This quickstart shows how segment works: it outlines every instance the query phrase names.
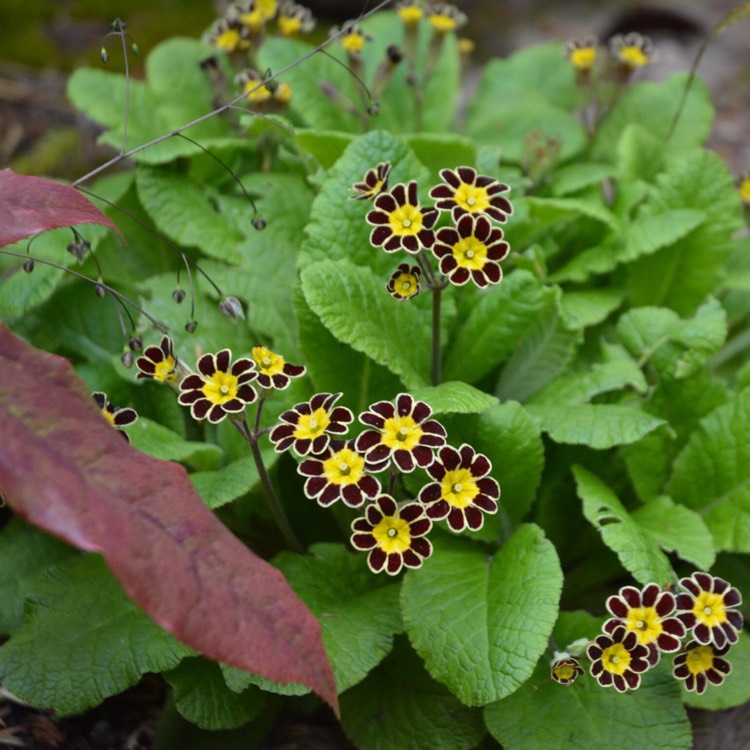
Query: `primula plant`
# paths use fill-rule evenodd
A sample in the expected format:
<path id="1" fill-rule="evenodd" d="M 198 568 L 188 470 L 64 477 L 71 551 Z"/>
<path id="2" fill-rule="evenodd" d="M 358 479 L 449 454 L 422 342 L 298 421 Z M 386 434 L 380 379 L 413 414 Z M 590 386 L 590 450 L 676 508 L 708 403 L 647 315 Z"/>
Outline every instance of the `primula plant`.
<path id="1" fill-rule="evenodd" d="M 749 181 L 704 147 L 714 117 L 711 97 L 695 70 L 648 82 L 642 73 L 659 53 L 652 41 L 633 32 L 602 41 L 589 37 L 535 46 L 482 65 L 476 90 L 465 107 L 460 92 L 472 44 L 460 36 L 467 16 L 449 3 L 389 2 L 326 33 L 307 8 L 294 2 L 253 0 L 229 5 L 201 39 L 174 38 L 147 53 L 143 80 L 130 77 L 134 48 L 123 21 L 114 22 L 101 58 L 111 69 L 124 54 L 125 74 L 103 67 L 77 70 L 67 88 L 72 103 L 104 129 L 100 141 L 117 149 L 112 159 L 67 186 L 6 171 L 0 174 L 0 268 L 0 492 L 7 506 L 0 537 L 0 679 L 4 696 L 65 714 L 81 713 L 153 673 L 166 703 L 159 741 L 173 747 L 200 729 L 214 731 L 215 746 L 257 747 L 275 724 L 300 715 L 336 716 L 353 745 L 364 750 L 582 747 L 692 747 L 687 707 L 722 710 L 750 700 L 750 645 L 743 631 L 750 547 L 750 371 L 745 363 L 750 312 Z M 750 13 L 747 4 L 717 24 L 706 43 Z"/>

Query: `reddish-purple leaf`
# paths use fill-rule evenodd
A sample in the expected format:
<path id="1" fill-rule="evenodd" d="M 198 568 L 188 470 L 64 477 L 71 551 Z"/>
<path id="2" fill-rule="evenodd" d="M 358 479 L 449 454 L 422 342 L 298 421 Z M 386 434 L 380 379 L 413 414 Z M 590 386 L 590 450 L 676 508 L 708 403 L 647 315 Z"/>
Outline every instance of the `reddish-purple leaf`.
<path id="1" fill-rule="evenodd" d="M 322 644 L 319 622 L 295 594 L 279 571 L 255 555 L 228 531 L 200 500 L 181 465 L 147 457 L 128 445 L 100 414 L 67 360 L 31 348 L 0 324 L 0 492 L 12 508 L 31 523 L 81 549 L 101 553 L 129 596 L 153 618 L 183 641 L 209 657 L 283 683 L 298 682 L 311 688 L 338 711 L 335 678 Z"/>
<path id="2" fill-rule="evenodd" d="M 0 170 L 0 247 L 8 245 L 25 238 L 47 230 L 86 223 L 95 223 L 110 227 L 119 232 L 113 222 L 86 197 L 73 187 L 43 178 L 16 174 L 10 169 Z"/>

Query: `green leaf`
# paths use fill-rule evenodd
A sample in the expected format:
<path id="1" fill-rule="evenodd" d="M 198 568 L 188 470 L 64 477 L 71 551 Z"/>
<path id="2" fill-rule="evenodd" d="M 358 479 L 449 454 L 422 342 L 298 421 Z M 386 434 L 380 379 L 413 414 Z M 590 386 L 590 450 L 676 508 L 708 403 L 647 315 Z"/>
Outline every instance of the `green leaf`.
<path id="1" fill-rule="evenodd" d="M 191 463 L 191 459 L 198 459 L 202 461 L 208 458 L 216 459 L 221 452 L 217 445 L 201 442 L 187 441 L 179 435 L 163 426 L 144 417 L 139 417 L 136 423 L 128 429 L 128 434 L 131 444 L 136 448 L 158 459 Z"/>
<path id="2" fill-rule="evenodd" d="M 18 518 L 12 518 L 0 532 L 0 634 L 9 634 L 22 623 L 25 598 L 30 595 L 39 578 L 52 565 L 59 564 L 76 554 L 70 547 L 53 537 L 45 534 L 26 524 Z"/>
<path id="3" fill-rule="evenodd" d="M 517 270 L 507 276 L 498 287 L 480 295 L 472 307 L 468 317 L 456 334 L 445 360 L 445 380 L 461 380 L 472 383 L 484 376 L 513 352 L 535 321 L 555 307 L 557 294 L 555 289 L 544 286 L 537 277 L 527 271 Z"/>
<path id="4" fill-rule="evenodd" d="M 480 712 L 465 706 L 443 686 L 431 679 L 420 660 L 404 639 L 398 639 L 391 655 L 370 674 L 366 680 L 345 693 L 341 698 L 343 729 L 359 750 L 472 750 L 486 733 Z"/>
<path id="5" fill-rule="evenodd" d="M 430 405 L 434 413 L 441 414 L 457 413 L 466 414 L 477 414 L 498 404 L 497 398 L 481 391 L 461 381 L 443 382 L 439 386 L 419 388 L 411 392 L 414 398 L 424 401 Z"/>
<path id="6" fill-rule="evenodd" d="M 630 183 L 654 183 L 657 175 L 662 171 L 665 157 L 664 146 L 664 140 L 652 134 L 649 130 L 637 123 L 631 123 L 624 128 L 617 144 L 617 167 L 622 186 L 626 186 Z"/>
<path id="7" fill-rule="evenodd" d="M 281 684 L 260 676 L 251 674 L 243 670 L 222 664 L 220 666 L 223 678 L 228 688 L 236 693 L 243 693 L 250 685 L 255 686 L 263 691 L 286 696 L 299 696 L 308 694 L 311 690 L 302 684 L 294 682 Z"/>
<path id="8" fill-rule="evenodd" d="M 307 266 L 301 273 L 302 289 L 309 307 L 336 338 L 365 354 L 400 377 L 408 388 L 424 386 L 429 365 L 430 337 L 429 323 L 412 304 L 395 302 L 385 291 L 383 283 L 366 267 L 356 266 L 345 260 L 326 260 Z"/>
<path id="9" fill-rule="evenodd" d="M 586 518 L 599 532 L 605 545 L 615 552 L 623 566 L 640 583 L 656 582 L 665 583 L 673 580 L 675 576 L 668 559 L 662 551 L 650 532 L 643 529 L 638 525 L 612 491 L 596 476 L 580 466 L 573 466 L 573 473 L 576 481 L 578 494 L 583 502 L 583 511 Z"/>
<path id="10" fill-rule="evenodd" d="M 0 677 L 5 687 L 22 699 L 35 705 L 50 707 L 64 713 L 78 713 L 98 704 L 106 698 L 135 684 L 144 673 L 170 669 L 192 652 L 151 620 L 127 598 L 101 558 L 93 554 L 67 562 L 40 583 L 29 600 L 25 623 L 0 650 Z"/>
<path id="11" fill-rule="evenodd" d="M 321 131 L 314 129 L 297 129 L 295 142 L 302 150 L 313 155 L 324 169 L 330 169 L 342 155 L 347 146 L 351 143 L 355 136 L 348 132 L 336 131 Z"/>
<path id="12" fill-rule="evenodd" d="M 364 555 L 354 555 L 341 545 L 317 544 L 310 549 L 311 554 L 304 557 L 285 552 L 273 560 L 297 594 L 320 620 L 325 648 L 333 667 L 339 694 L 359 682 L 392 650 L 394 635 L 402 631 L 398 605 L 399 585 L 374 577 L 367 567 Z"/>
<path id="13" fill-rule="evenodd" d="M 405 626 L 411 642 L 432 676 L 445 685 L 467 705 L 483 705 L 511 694 L 530 676 L 539 657 L 544 652 L 555 621 L 562 584 L 562 575 L 555 550 L 539 528 L 532 524 L 519 527 L 495 556 L 488 559 L 486 552 L 464 543 L 436 540 L 434 555 L 421 569 L 409 572 L 404 579 L 401 600 Z"/>
<path id="14" fill-rule="evenodd" d="M 561 306 L 565 320 L 569 327 L 577 329 L 584 329 L 601 323 L 615 310 L 622 304 L 625 294 L 617 288 L 608 288 L 566 292 L 561 299 Z"/>
<path id="15" fill-rule="evenodd" d="M 587 217 L 603 224 L 616 232 L 621 228 L 618 218 L 599 200 L 579 198 L 549 198 L 527 197 L 527 204 L 530 210 L 531 220 L 538 224 L 538 228 L 555 224 L 563 220 L 580 217 Z"/>
<path id="16" fill-rule="evenodd" d="M 572 686 L 564 687 L 551 680 L 549 673 L 549 660 L 543 657 L 531 679 L 514 694 L 485 708 L 484 717 L 490 733 L 507 750 L 546 750 L 563 747 L 573 750 L 588 750 L 592 748 L 605 748 L 609 750 L 632 750 L 633 746 L 654 750 L 691 750 L 692 734 L 689 720 L 680 699 L 679 687 L 666 669 L 660 666 L 644 675 L 640 689 L 623 696 L 610 688 L 603 688 L 588 674 L 581 676 Z"/>
<path id="17" fill-rule="evenodd" d="M 550 180 L 550 191 L 554 197 L 561 197 L 572 194 L 611 178 L 616 174 L 613 166 L 599 163 L 580 162 L 565 166 L 555 171 Z"/>
<path id="18" fill-rule="evenodd" d="M 711 533 L 701 516 L 683 505 L 674 503 L 671 498 L 664 496 L 659 497 L 632 512 L 632 518 L 641 528 L 648 532 L 656 543 L 666 552 L 675 552 L 683 559 L 691 563 L 701 570 L 708 570 L 713 566 L 716 556 Z"/>
<path id="19" fill-rule="evenodd" d="M 714 299 L 710 299 L 697 310 L 693 318 L 685 320 L 669 309 L 649 307 L 630 310 L 619 319 L 617 329 L 622 342 L 641 364 L 650 361 L 662 377 L 683 378 L 690 376 L 706 363 L 709 357 L 723 345 L 727 334 L 727 320 L 726 313 L 720 303 Z"/>
<path id="20" fill-rule="evenodd" d="M 674 209 L 655 215 L 650 215 L 642 211 L 638 217 L 627 225 L 625 233 L 625 244 L 622 252 L 617 255 L 618 262 L 628 262 L 642 256 L 651 254 L 680 240 L 702 224 L 706 219 L 706 212 L 693 209 Z"/>
<path id="21" fill-rule="evenodd" d="M 581 251 L 548 277 L 548 281 L 557 283 L 566 281 L 577 282 L 583 282 L 588 280 L 590 276 L 607 273 L 615 269 L 617 265 L 617 255 L 620 251 L 621 243 L 618 235 L 615 235 L 598 244 Z"/>
<path id="22" fill-rule="evenodd" d="M 461 165 L 474 165 L 477 158 L 477 149 L 475 143 L 470 139 L 455 133 L 418 133 L 403 136 L 405 142 L 414 152 L 419 161 L 429 169 L 433 177 L 437 182 L 439 171 L 444 168 L 451 168 Z"/>
<path id="23" fill-rule="evenodd" d="M 750 390 L 746 389 L 727 404 L 718 408 L 703 419 L 674 462 L 672 476 L 667 486 L 667 494 L 701 514 L 712 533 L 718 551 L 750 552 L 750 443 L 746 440 L 750 426 Z"/>
<path id="24" fill-rule="evenodd" d="M 199 727 L 210 730 L 228 729 L 238 727 L 254 719 L 264 707 L 265 700 L 261 691 L 253 685 L 240 693 L 234 692 L 228 688 L 223 678 L 219 665 L 199 656 L 185 659 L 174 669 L 163 675 L 172 688 L 175 707 L 182 716 Z"/>

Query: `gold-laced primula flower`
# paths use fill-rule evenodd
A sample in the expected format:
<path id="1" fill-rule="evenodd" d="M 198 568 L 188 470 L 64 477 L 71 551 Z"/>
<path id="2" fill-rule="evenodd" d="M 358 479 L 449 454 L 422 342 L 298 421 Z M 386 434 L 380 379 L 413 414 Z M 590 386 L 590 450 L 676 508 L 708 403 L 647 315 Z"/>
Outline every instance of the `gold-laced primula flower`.
<path id="1" fill-rule="evenodd" d="M 736 183 L 737 187 L 737 192 L 742 203 L 746 206 L 750 206 L 750 172 L 748 172 L 743 174 L 738 178 Z"/>
<path id="2" fill-rule="evenodd" d="M 512 204 L 504 194 L 510 190 L 509 186 L 491 177 L 478 175 L 475 169 L 465 166 L 454 169 L 444 169 L 439 172 L 443 182 L 430 190 L 429 197 L 436 201 L 436 209 L 453 212 L 454 221 L 464 214 L 486 215 L 500 223 L 504 223 L 513 212 Z"/>
<path id="3" fill-rule="evenodd" d="M 423 248 L 430 248 L 434 242 L 435 236 L 433 229 L 439 214 L 435 208 L 424 208 L 420 206 L 417 194 L 417 181 L 411 181 L 407 184 L 399 183 L 386 192 L 382 192 L 374 198 L 374 207 L 366 216 L 366 221 L 374 227 L 370 235 L 370 241 L 373 246 L 382 246 L 386 252 L 395 252 L 400 249 L 415 255 Z"/>
<path id="4" fill-rule="evenodd" d="M 378 573 L 384 570 L 388 575 L 397 575 L 404 567 L 411 568 L 419 568 L 432 552 L 432 545 L 424 536 L 431 530 L 432 522 L 424 513 L 424 507 L 418 503 L 409 503 L 399 508 L 394 499 L 388 495 L 381 495 L 375 502 L 367 507 L 365 516 L 353 521 L 351 543 L 356 550 L 369 551 L 368 564 L 372 572 Z"/>
<path id="5" fill-rule="evenodd" d="M 216 24 L 212 30 L 206 36 L 207 41 L 214 46 L 226 52 L 231 53 L 248 48 L 250 44 L 247 29 L 235 19 L 221 19 Z"/>
<path id="6" fill-rule="evenodd" d="M 230 19 L 238 22 L 252 33 L 256 34 L 264 29 L 265 24 L 275 16 L 277 9 L 277 0 L 248 0 L 247 2 L 237 5 L 231 6 L 227 14 Z"/>
<path id="7" fill-rule="evenodd" d="M 408 300 L 419 294 L 420 290 L 420 283 L 421 269 L 417 266 L 412 266 L 407 263 L 399 264 L 398 268 L 391 276 L 386 285 L 386 289 L 391 296 L 400 301 Z"/>
<path id="8" fill-rule="evenodd" d="M 359 416 L 359 421 L 371 428 L 364 431 L 356 439 L 356 449 L 365 455 L 367 461 L 376 472 L 385 469 L 390 461 L 403 472 L 412 472 L 416 467 L 427 468 L 434 461 L 434 451 L 444 446 L 447 434 L 445 429 L 437 420 L 431 419 L 432 410 L 425 402 L 415 400 L 410 394 L 402 393 L 396 397 L 395 402 L 381 401 L 373 404 Z"/>
<path id="9" fill-rule="evenodd" d="M 291 379 L 304 375 L 307 369 L 303 366 L 289 364 L 281 355 L 276 354 L 264 346 L 257 346 L 252 349 L 252 356 L 255 362 L 257 370 L 257 384 L 260 388 L 269 389 L 284 390 L 289 386 Z"/>
<path id="10" fill-rule="evenodd" d="M 294 2 L 288 0 L 279 4 L 277 21 L 277 25 L 279 33 L 288 37 L 294 36 L 300 33 L 307 33 L 313 30 L 315 26 L 315 20 L 310 10 L 306 7 Z"/>
<path id="11" fill-rule="evenodd" d="M 107 398 L 106 393 L 102 392 L 95 392 L 91 394 L 94 401 L 100 410 L 102 415 L 109 424 L 118 430 L 118 431 L 128 443 L 130 438 L 121 428 L 131 425 L 137 420 L 138 416 L 135 410 L 131 408 L 125 408 L 115 407 Z"/>
<path id="12" fill-rule="evenodd" d="M 436 459 L 426 470 L 435 481 L 424 486 L 418 496 L 419 501 L 426 505 L 426 514 L 434 521 L 446 519 L 451 530 L 458 532 L 465 529 L 478 530 L 483 526 L 484 515 L 497 513 L 500 488 L 496 480 L 488 475 L 492 467 L 486 456 L 476 453 L 472 447 L 464 443 L 458 450 L 446 445 L 439 450 Z"/>
<path id="13" fill-rule="evenodd" d="M 606 621 L 603 628 L 605 632 L 612 633 L 617 626 L 624 626 L 626 630 L 635 632 L 640 643 L 649 648 L 649 662 L 653 667 L 659 660 L 661 652 L 675 652 L 679 650 L 682 639 L 686 633 L 684 624 L 674 615 L 677 600 L 672 592 L 661 589 L 656 583 L 649 583 L 641 591 L 632 586 L 621 587 L 617 595 L 609 596 L 605 606 L 614 617 Z"/>
<path id="14" fill-rule="evenodd" d="M 257 399 L 257 393 L 250 383 L 257 378 L 254 361 L 247 358 L 241 358 L 232 363 L 230 349 L 224 349 L 215 354 L 205 354 L 198 360 L 197 367 L 199 373 L 186 376 L 180 383 L 179 403 L 190 408 L 193 418 L 197 420 L 207 419 L 212 423 L 219 423 L 228 416 L 234 416 L 243 412 L 246 406 Z"/>
<path id="15" fill-rule="evenodd" d="M 743 614 L 736 609 L 742 604 L 742 598 L 740 592 L 723 579 L 701 572 L 696 572 L 690 577 L 683 578 L 678 582 L 684 593 L 677 594 L 677 617 L 682 621 L 692 638 L 702 645 L 712 644 L 718 649 L 737 643 L 743 624 Z"/>
<path id="16" fill-rule="evenodd" d="M 689 641 L 683 652 L 677 655 L 674 660 L 673 676 L 678 679 L 684 680 L 685 688 L 698 694 L 703 694 L 709 683 L 719 686 L 731 671 L 731 666 L 729 662 L 722 658 L 729 650 L 729 644 L 720 650 L 711 645 L 704 645 L 694 641 Z"/>
<path id="17" fill-rule="evenodd" d="M 555 652 L 554 657 L 551 663 L 550 673 L 551 679 L 565 686 L 572 684 L 584 671 L 578 659 L 571 656 L 567 651 L 562 652 Z"/>
<path id="18" fill-rule="evenodd" d="M 388 179 L 391 169 L 391 165 L 390 161 L 378 163 L 374 168 L 369 169 L 361 181 L 354 184 L 351 189 L 355 194 L 350 196 L 350 199 L 358 200 L 367 199 L 373 199 L 381 192 L 387 190 L 388 186 Z"/>
<path id="19" fill-rule="evenodd" d="M 444 227 L 438 230 L 435 242 L 431 249 L 440 262 L 440 270 L 454 285 L 463 285 L 471 279 L 478 287 L 486 287 L 491 284 L 498 284 L 502 279 L 502 270 L 499 264 L 507 255 L 510 249 L 508 243 L 503 240 L 503 233 L 501 229 L 493 226 L 487 217 L 465 214 L 458 219 L 455 227 Z"/>
<path id="20" fill-rule="evenodd" d="M 455 6 L 451 4 L 442 2 L 438 2 L 431 5 L 428 10 L 428 20 L 433 30 L 437 35 L 442 36 L 450 32 L 453 32 L 464 26 L 467 21 L 467 16 Z"/>
<path id="21" fill-rule="evenodd" d="M 627 69 L 632 70 L 641 68 L 653 62 L 656 58 L 656 52 L 651 39 L 636 32 L 632 32 L 623 36 L 619 34 L 614 36 L 609 40 L 610 50 L 614 59 Z"/>
<path id="22" fill-rule="evenodd" d="M 353 414 L 348 408 L 334 405 L 343 394 L 318 393 L 308 401 L 297 404 L 280 416 L 281 423 L 276 425 L 269 434 L 269 438 L 274 445 L 276 452 L 282 452 L 292 448 L 299 456 L 318 455 L 327 450 L 333 436 L 345 435 L 353 419 Z"/>
<path id="23" fill-rule="evenodd" d="M 416 28 L 425 15 L 425 10 L 420 0 L 402 0 L 396 4 L 395 9 L 397 14 L 406 27 L 410 29 Z"/>
<path id="24" fill-rule="evenodd" d="M 246 99 L 253 104 L 259 104 L 268 101 L 273 95 L 271 89 L 268 85 L 262 83 L 263 80 L 256 70 L 246 69 L 235 77 L 235 82 L 241 87 Z"/>
<path id="25" fill-rule="evenodd" d="M 590 672 L 603 687 L 613 686 L 619 692 L 625 692 L 629 689 L 637 689 L 640 684 L 640 676 L 651 666 L 648 659 L 649 651 L 646 646 L 638 642 L 638 637 L 634 631 L 629 631 L 623 626 L 619 626 L 610 634 L 601 634 L 587 647 L 587 656 L 592 661 Z"/>
<path id="26" fill-rule="evenodd" d="M 307 497 L 316 500 L 322 507 L 327 507 L 340 498 L 349 507 L 360 507 L 368 499 L 374 500 L 381 491 L 380 482 L 374 477 L 367 473 L 368 469 L 364 456 L 353 448 L 350 444 L 336 446 L 330 445 L 325 453 L 302 461 L 298 468 L 299 474 L 308 477 L 303 488 Z"/>
<path id="27" fill-rule="evenodd" d="M 163 336 L 158 346 L 153 345 L 146 348 L 141 357 L 136 358 L 136 366 L 139 371 L 136 375 L 136 379 L 149 378 L 159 382 L 171 381 L 176 383 L 177 377 L 177 367 L 178 361 L 173 352 L 173 344 L 169 336 Z"/>
<path id="28" fill-rule="evenodd" d="M 371 37 L 366 34 L 357 23 L 353 21 L 349 21 L 342 25 L 341 28 L 334 27 L 329 31 L 329 36 L 334 36 L 340 33 L 338 40 L 342 47 L 346 50 L 349 55 L 359 55 L 362 51 L 366 43 L 372 39 Z"/>
<path id="29" fill-rule="evenodd" d="M 578 71 L 582 73 L 589 73 L 595 65 L 598 55 L 598 39 L 592 35 L 582 40 L 573 40 L 566 43 L 565 50 L 568 59 L 573 67 Z"/>

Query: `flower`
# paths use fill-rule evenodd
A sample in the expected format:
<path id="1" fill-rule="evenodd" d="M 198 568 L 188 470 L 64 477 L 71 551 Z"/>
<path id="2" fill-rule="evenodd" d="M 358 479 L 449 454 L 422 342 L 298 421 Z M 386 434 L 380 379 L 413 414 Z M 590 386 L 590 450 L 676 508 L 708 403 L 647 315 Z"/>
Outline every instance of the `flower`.
<path id="1" fill-rule="evenodd" d="M 374 168 L 369 169 L 364 176 L 362 181 L 354 184 L 351 189 L 357 194 L 350 196 L 350 199 L 358 200 L 367 199 L 372 199 L 381 192 L 387 190 L 388 186 L 388 179 L 391 169 L 391 165 L 390 161 L 378 163 Z"/>
<path id="2" fill-rule="evenodd" d="M 370 241 L 373 246 L 382 246 L 386 252 L 394 252 L 400 249 L 416 255 L 422 247 L 431 247 L 435 236 L 432 230 L 438 218 L 438 211 L 433 208 L 421 208 L 417 196 L 417 181 L 412 181 L 407 184 L 399 183 L 388 191 L 383 191 L 374 198 L 374 209 L 369 212 L 366 217 L 367 222 L 374 226 L 370 236 Z"/>
<path id="3" fill-rule="evenodd" d="M 626 630 L 635 632 L 639 642 L 649 648 L 649 661 L 652 666 L 659 662 L 660 652 L 674 652 L 679 651 L 681 640 L 685 635 L 685 626 L 676 616 L 671 616 L 676 607 L 676 598 L 670 591 L 662 590 L 656 583 L 649 583 L 640 591 L 632 586 L 621 587 L 617 595 L 608 597 L 606 604 L 607 609 L 614 617 L 604 622 L 604 631 L 611 634 L 617 626 L 624 626 Z"/>
<path id="4" fill-rule="evenodd" d="M 206 38 L 209 43 L 226 52 L 230 53 L 248 48 L 250 44 L 247 33 L 247 29 L 240 24 L 236 19 L 221 19 L 208 34 Z"/>
<path id="5" fill-rule="evenodd" d="M 340 498 L 348 507 L 358 507 L 365 503 L 366 499 L 375 499 L 381 490 L 380 481 L 366 473 L 367 468 L 364 456 L 348 445 L 338 448 L 329 445 L 327 452 L 302 461 L 298 468 L 299 474 L 309 477 L 305 483 L 304 490 L 306 497 L 317 500 L 322 507 L 327 507 Z"/>
<path id="6" fill-rule="evenodd" d="M 467 22 L 467 16 L 455 6 L 451 4 L 442 2 L 432 4 L 428 12 L 428 20 L 435 33 L 441 36 L 460 28 Z"/>
<path id="7" fill-rule="evenodd" d="M 595 65 L 598 54 L 598 40 L 595 36 L 591 36 L 579 41 L 570 41 L 566 43 L 565 50 L 568 59 L 575 69 L 581 73 L 589 73 Z"/>
<path id="8" fill-rule="evenodd" d="M 353 21 L 349 21 L 342 25 L 340 29 L 337 27 L 332 28 L 329 34 L 331 36 L 341 33 L 338 38 L 340 43 L 349 55 L 356 55 L 360 54 L 366 42 L 371 40 L 371 37 L 365 34 L 357 23 Z"/>
<path id="9" fill-rule="evenodd" d="M 656 59 L 656 53 L 651 38 L 632 32 L 623 36 L 619 34 L 612 37 L 609 41 L 610 48 L 612 56 L 626 68 L 632 70 L 646 66 Z"/>
<path id="10" fill-rule="evenodd" d="M 426 513 L 433 520 L 442 520 L 447 518 L 450 529 L 457 532 L 467 527 L 472 530 L 479 530 L 483 525 L 485 513 L 493 514 L 497 512 L 500 488 L 496 480 L 488 476 L 492 467 L 490 461 L 482 454 L 477 454 L 469 444 L 462 444 L 458 450 L 447 445 L 440 449 L 435 460 L 426 470 L 435 481 L 424 486 L 419 494 L 418 499 L 427 506 Z"/>
<path id="11" fill-rule="evenodd" d="M 701 645 L 713 644 L 717 649 L 736 643 L 743 625 L 743 615 L 736 608 L 743 602 L 740 592 L 723 579 L 701 572 L 696 572 L 690 577 L 681 578 L 678 585 L 686 591 L 677 595 L 677 616 L 683 623 L 694 639 Z"/>
<path id="12" fill-rule="evenodd" d="M 381 401 L 373 404 L 359 416 L 359 421 L 372 428 L 364 431 L 356 439 L 356 449 L 365 455 L 367 462 L 373 466 L 373 471 L 380 471 L 386 468 L 388 462 L 392 459 L 395 466 L 404 472 L 411 472 L 417 467 L 426 468 L 434 461 L 434 450 L 445 446 L 446 430 L 438 421 L 430 418 L 432 410 L 426 403 L 414 400 L 410 394 L 402 393 L 396 397 L 395 402 Z"/>
<path id="13" fill-rule="evenodd" d="M 505 258 L 509 251 L 509 244 L 503 240 L 503 233 L 501 229 L 493 226 L 485 216 L 474 216 L 467 214 L 460 217 L 455 227 L 444 227 L 438 230 L 435 243 L 431 249 L 440 262 L 440 270 L 453 284 L 463 285 L 471 278 L 478 287 L 486 287 L 491 284 L 498 284 L 502 279 L 502 271 L 498 263 Z"/>
<path id="14" fill-rule="evenodd" d="M 247 69 L 240 73 L 235 77 L 235 81 L 242 89 L 248 101 L 252 103 L 256 104 L 268 101 L 272 96 L 272 92 L 267 84 L 262 84 L 262 78 L 255 70 Z"/>
<path id="15" fill-rule="evenodd" d="M 742 202 L 745 206 L 750 206 L 750 172 L 748 172 L 743 174 L 738 178 L 736 183 L 737 187 L 737 192 Z"/>
<path id="16" fill-rule="evenodd" d="M 257 378 L 254 361 L 243 357 L 231 364 L 231 351 L 225 348 L 214 355 L 209 353 L 202 356 L 197 363 L 198 374 L 190 374 L 179 383 L 180 393 L 177 401 L 184 406 L 189 406 L 194 419 L 199 420 L 207 419 L 212 423 L 219 423 L 226 417 L 241 413 L 247 405 L 255 401 L 258 395 L 250 383 Z"/>
<path id="17" fill-rule="evenodd" d="M 611 634 L 601 634 L 588 646 L 586 654 L 592 662 L 590 672 L 603 687 L 612 686 L 619 692 L 625 692 L 629 689 L 637 689 L 640 684 L 640 674 L 646 671 L 650 666 L 648 658 L 649 651 L 646 646 L 638 642 L 638 637 L 634 631 L 628 631 L 623 625 L 615 628 Z"/>
<path id="18" fill-rule="evenodd" d="M 307 402 L 300 403 L 280 416 L 281 424 L 276 425 L 269 434 L 269 438 L 274 445 L 276 452 L 282 452 L 291 448 L 300 456 L 312 455 L 317 456 L 327 450 L 331 440 L 331 435 L 341 435 L 346 433 L 349 425 L 353 420 L 353 414 L 348 408 L 334 405 L 343 394 L 318 393 Z"/>
<path id="19" fill-rule="evenodd" d="M 142 356 L 136 359 L 136 366 L 139 371 L 136 375 L 136 379 L 150 378 L 158 382 L 177 381 L 177 370 L 178 361 L 173 352 L 173 344 L 169 336 L 163 336 L 158 346 L 150 346 L 145 349 Z"/>
<path id="20" fill-rule="evenodd" d="M 415 28 L 423 18 L 425 14 L 424 8 L 419 0 L 403 0 L 395 5 L 395 9 L 398 16 L 407 28 Z"/>
<path id="21" fill-rule="evenodd" d="M 277 23 L 279 32 L 284 36 L 294 36 L 299 33 L 308 33 L 315 27 L 315 20 L 311 13 L 310 9 L 291 1 L 287 0 L 279 4 Z"/>
<path id="22" fill-rule="evenodd" d="M 282 356 L 274 353 L 264 346 L 257 346 L 252 349 L 252 356 L 255 362 L 258 373 L 257 378 L 257 383 L 261 388 L 283 390 L 289 386 L 292 378 L 299 377 L 305 374 L 306 367 L 294 365 L 286 362 Z"/>
<path id="23" fill-rule="evenodd" d="M 436 203 L 436 208 L 440 210 L 453 211 L 454 222 L 463 214 L 484 214 L 503 224 L 514 211 L 509 199 L 501 194 L 510 191 L 509 186 L 489 176 L 479 176 L 474 168 L 462 166 L 455 169 L 442 169 L 439 174 L 444 182 L 432 188 L 429 195 Z"/>
<path id="24" fill-rule="evenodd" d="M 137 420 L 138 416 L 135 410 L 131 408 L 122 408 L 113 406 L 104 392 L 93 392 L 91 395 L 107 422 L 118 430 L 127 442 L 129 442 L 129 437 L 121 428 L 131 425 Z"/>
<path id="25" fill-rule="evenodd" d="M 432 545 L 425 537 L 432 527 L 432 523 L 424 513 L 424 508 L 418 503 L 409 503 L 399 509 L 394 499 L 388 495 L 381 495 L 375 502 L 367 507 L 365 516 L 353 521 L 351 542 L 355 549 L 364 551 L 369 550 L 368 565 L 373 573 L 384 571 L 390 575 L 397 575 L 404 566 L 411 568 L 419 568 L 424 560 L 432 554 Z"/>
<path id="26" fill-rule="evenodd" d="M 584 671 L 578 660 L 567 652 L 556 652 L 552 661 L 550 673 L 551 679 L 565 686 L 572 684 Z"/>
<path id="27" fill-rule="evenodd" d="M 691 640 L 686 646 L 684 651 L 675 657 L 673 673 L 674 677 L 685 681 L 685 688 L 689 691 L 694 691 L 698 694 L 704 693 L 709 682 L 719 686 L 731 671 L 731 664 L 721 657 L 725 655 L 729 649 L 728 645 L 719 650 L 711 645 L 703 645 Z"/>
<path id="28" fill-rule="evenodd" d="M 407 262 L 399 265 L 398 269 L 391 276 L 387 283 L 386 288 L 390 295 L 400 301 L 410 299 L 418 295 L 420 291 L 420 283 L 421 269 L 417 266 L 410 266 Z"/>
<path id="29" fill-rule="evenodd" d="M 240 5 L 231 6 L 228 15 L 231 19 L 235 19 L 241 24 L 253 33 L 261 32 L 267 21 L 273 18 L 276 13 L 277 7 L 277 0 L 250 0 Z"/>

